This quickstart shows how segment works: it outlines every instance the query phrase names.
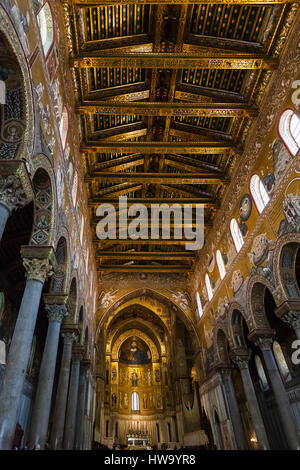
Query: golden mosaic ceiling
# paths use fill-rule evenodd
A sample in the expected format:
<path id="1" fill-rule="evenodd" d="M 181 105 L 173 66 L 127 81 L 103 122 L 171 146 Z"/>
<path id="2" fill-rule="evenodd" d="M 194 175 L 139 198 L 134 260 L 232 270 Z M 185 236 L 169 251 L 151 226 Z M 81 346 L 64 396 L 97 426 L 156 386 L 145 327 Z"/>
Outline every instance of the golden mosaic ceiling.
<path id="1" fill-rule="evenodd" d="M 96 208 L 102 201 L 117 205 L 119 196 L 126 195 L 129 203 L 142 202 L 149 206 L 153 202 L 205 203 L 205 231 L 211 229 L 214 216 L 222 201 L 222 197 L 230 180 L 236 161 L 241 157 L 244 138 L 251 122 L 257 115 L 263 87 L 277 65 L 277 58 L 274 52 L 281 28 L 290 7 L 289 1 L 230 1 L 225 0 L 167 3 L 163 1 L 113 1 L 69 0 L 68 4 L 63 1 L 67 20 L 70 56 L 77 102 L 77 111 L 81 116 L 83 138 L 81 147 L 89 190 L 89 207 L 92 230 L 96 234 Z M 187 272 L 193 270 L 196 254 L 185 250 L 184 240 L 153 241 L 137 240 L 97 240 L 95 235 L 96 254 L 99 272 L 141 271 L 166 272 Z"/>

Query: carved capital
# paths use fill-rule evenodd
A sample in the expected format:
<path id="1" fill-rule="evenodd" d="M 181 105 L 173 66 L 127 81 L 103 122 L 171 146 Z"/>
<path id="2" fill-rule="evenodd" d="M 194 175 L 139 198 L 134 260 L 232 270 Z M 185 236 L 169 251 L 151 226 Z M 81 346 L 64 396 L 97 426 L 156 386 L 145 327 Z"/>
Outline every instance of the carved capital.
<path id="1" fill-rule="evenodd" d="M 78 341 L 79 336 L 77 332 L 73 331 L 74 332 L 68 331 L 64 331 L 62 334 L 63 340 L 65 345 L 66 344 L 73 344 L 74 341 Z"/>
<path id="2" fill-rule="evenodd" d="M 46 246 L 21 246 L 21 255 L 23 259 L 23 264 L 26 270 L 26 275 L 27 279 L 37 280 L 44 283 L 47 278 L 53 275 L 55 267 L 55 256 L 52 247 Z"/>
<path id="3" fill-rule="evenodd" d="M 230 357 L 233 363 L 237 365 L 240 370 L 244 369 L 248 369 L 248 364 L 251 356 L 251 352 L 249 349 L 243 348 L 238 348 L 240 349 L 235 349 L 230 352 Z"/>
<path id="4" fill-rule="evenodd" d="M 23 258 L 23 264 L 26 270 L 26 278 L 39 281 L 44 284 L 47 278 L 53 275 L 52 265 L 49 260 L 45 259 L 41 259 L 33 258 L 34 259 L 27 258 Z"/>
<path id="5" fill-rule="evenodd" d="M 61 323 L 64 317 L 66 317 L 68 314 L 67 307 L 66 309 L 65 305 L 46 305 L 45 308 L 47 310 L 48 314 L 48 318 L 49 322 L 59 322 Z"/>
<path id="6" fill-rule="evenodd" d="M 0 203 L 7 208 L 10 213 L 17 209 L 22 207 L 32 200 L 34 196 L 31 181 L 24 162 L 22 161 L 10 161 L 8 162 L 1 162 L 0 169 Z"/>
<path id="7" fill-rule="evenodd" d="M 271 349 L 273 341 L 273 339 L 275 335 L 275 330 L 267 329 L 256 329 L 250 333 L 248 337 L 250 341 L 251 341 L 263 351 L 266 351 Z"/>
<path id="8" fill-rule="evenodd" d="M 289 311 L 288 313 L 284 314 L 281 318 L 282 320 L 294 329 L 296 329 L 300 328 L 300 311 Z"/>
<path id="9" fill-rule="evenodd" d="M 0 174 L 0 203 L 3 205 L 11 212 L 26 205 L 27 201 L 28 202 L 19 177 L 16 175 L 10 175 L 6 177 L 2 177 Z"/>

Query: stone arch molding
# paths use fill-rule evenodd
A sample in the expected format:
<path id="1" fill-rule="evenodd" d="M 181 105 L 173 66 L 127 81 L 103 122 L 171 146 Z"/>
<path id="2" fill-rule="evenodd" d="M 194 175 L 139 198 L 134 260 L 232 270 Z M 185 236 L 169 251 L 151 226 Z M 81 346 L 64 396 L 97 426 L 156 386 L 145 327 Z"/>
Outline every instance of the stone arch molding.
<path id="1" fill-rule="evenodd" d="M 138 337 L 146 343 L 149 347 L 152 357 L 152 362 L 159 362 L 160 360 L 158 351 L 153 341 L 144 333 L 139 330 L 132 329 L 123 333 L 115 342 L 111 350 L 112 360 L 112 361 L 117 362 L 119 359 L 119 351 L 122 345 L 126 340 L 132 336 Z M 106 353 L 109 354 L 110 350 L 107 350 Z"/>
<path id="2" fill-rule="evenodd" d="M 48 157 L 42 154 L 38 154 L 32 160 L 34 171 L 33 181 L 34 195 L 34 219 L 33 228 L 31 236 L 30 244 L 35 245 L 50 245 L 54 244 L 55 223 L 57 211 L 57 201 L 55 187 L 55 181 L 53 169 Z"/>
<path id="3" fill-rule="evenodd" d="M 143 288 L 139 289 L 135 289 L 111 302 L 108 307 L 104 312 L 102 317 L 99 322 L 97 329 L 96 337 L 98 337 L 101 329 L 105 324 L 110 316 L 122 305 L 126 302 L 133 299 L 148 295 L 161 302 L 165 305 L 169 305 L 175 313 L 177 313 L 179 317 L 184 323 L 194 343 L 196 349 L 201 346 L 199 335 L 195 325 L 191 318 L 189 318 L 182 308 L 176 304 L 168 297 L 161 293 L 148 288 Z"/>
<path id="4" fill-rule="evenodd" d="M 273 271 L 274 275 L 275 285 L 278 286 L 274 294 L 275 302 L 282 302 L 289 299 L 291 297 L 288 292 L 286 288 L 284 278 L 284 273 L 282 267 L 282 259 L 283 253 L 289 244 L 294 244 L 299 245 L 300 250 L 300 233 L 291 233 L 293 232 L 284 234 L 278 238 L 275 246 L 273 258 Z M 296 281 L 295 274 L 295 270 L 291 269 L 292 280 Z M 292 260 L 292 264 L 291 268 L 294 268 L 295 258 L 296 253 L 295 252 Z"/>
<path id="5" fill-rule="evenodd" d="M 271 283 L 264 276 L 256 275 L 249 278 L 247 289 L 247 310 L 250 312 L 251 318 L 253 321 L 253 325 L 251 329 L 249 327 L 249 332 L 255 328 L 269 328 L 269 324 L 265 314 L 264 299 L 264 294 L 267 287 L 272 295 L 277 306 L 281 303 L 280 302 L 276 295 L 276 291 Z M 249 322 L 248 326 L 248 327 L 252 324 Z"/>
<path id="6" fill-rule="evenodd" d="M 32 82 L 26 57 L 15 28 L 3 6 L 0 5 L 0 29 L 11 49 L 14 53 L 17 59 L 20 70 L 23 78 L 22 82 L 24 93 L 24 100 L 25 104 L 24 108 L 25 116 L 25 127 L 22 142 L 15 156 L 15 159 L 19 159 L 24 158 L 28 161 L 30 161 L 33 151 L 35 138 L 34 105 L 33 101 Z"/>

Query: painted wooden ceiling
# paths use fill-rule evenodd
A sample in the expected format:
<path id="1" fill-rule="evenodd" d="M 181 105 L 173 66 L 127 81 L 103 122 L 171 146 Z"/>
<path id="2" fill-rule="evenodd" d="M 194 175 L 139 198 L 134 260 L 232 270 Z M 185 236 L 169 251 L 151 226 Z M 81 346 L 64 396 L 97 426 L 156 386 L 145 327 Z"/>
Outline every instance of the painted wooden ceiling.
<path id="1" fill-rule="evenodd" d="M 77 110 L 81 115 L 83 140 L 82 147 L 89 190 L 89 207 L 92 230 L 95 234 L 97 205 L 105 201 L 115 203 L 120 195 L 127 195 L 130 204 L 136 201 L 144 203 L 173 201 L 184 203 L 190 201 L 205 202 L 205 231 L 211 230 L 213 220 L 242 149 L 242 142 L 252 120 L 257 115 L 258 99 L 262 91 L 262 85 L 276 67 L 273 52 L 282 25 L 290 7 L 288 3 L 280 5 L 264 4 L 256 5 L 247 0 L 241 5 L 224 2 L 196 4 L 146 4 L 127 3 L 95 6 L 97 2 L 70 0 L 71 4 L 69 11 L 72 41 L 69 45 L 77 102 Z M 196 253 L 185 251 L 184 244 L 174 240 L 158 242 L 153 241 L 97 240 L 95 235 L 95 244 L 99 272 L 187 272 L 193 270 Z M 195 180 L 189 184 L 186 175 Z M 209 172 L 211 181 L 205 177 Z"/>

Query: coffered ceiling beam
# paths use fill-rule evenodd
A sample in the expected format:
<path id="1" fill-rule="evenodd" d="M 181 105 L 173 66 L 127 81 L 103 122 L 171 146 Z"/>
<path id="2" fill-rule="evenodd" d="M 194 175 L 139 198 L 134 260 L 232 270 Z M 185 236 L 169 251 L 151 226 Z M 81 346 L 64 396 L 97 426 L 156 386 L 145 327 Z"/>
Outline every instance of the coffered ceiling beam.
<path id="1" fill-rule="evenodd" d="M 195 165 L 188 164 L 183 162 L 176 161 L 168 158 L 165 159 L 165 164 L 182 170 L 187 171 L 193 172 L 201 170 L 201 169 L 202 168 L 195 164 Z"/>
<path id="2" fill-rule="evenodd" d="M 217 117 L 221 118 L 226 117 L 232 118 L 251 117 L 257 116 L 258 112 L 257 108 L 248 105 L 236 103 L 231 104 L 223 103 L 212 103 L 208 104 L 202 103 L 197 103 L 193 104 L 189 103 L 136 102 L 132 103 L 116 102 L 107 102 L 103 103 L 95 102 L 84 102 L 80 105 L 76 106 L 76 112 L 82 114 L 125 115 L 150 116 L 179 117 L 185 116 L 209 117 Z"/>
<path id="3" fill-rule="evenodd" d="M 97 269 L 98 272 L 104 271 L 115 272 L 171 272 L 173 273 L 193 271 L 193 266 L 171 265 L 167 265 L 163 266 L 159 265 L 158 266 L 148 265 L 124 265 L 126 266 L 118 265 L 100 265 Z"/>
<path id="4" fill-rule="evenodd" d="M 70 63 L 72 67 L 79 68 L 109 67 L 114 68 L 128 67 L 133 68 L 145 68 L 158 69 L 162 68 L 181 69 L 206 69 L 210 68 L 215 69 L 245 69 L 249 70 L 258 69 L 274 69 L 277 65 L 277 60 L 272 58 L 261 55 L 251 55 L 217 54 L 203 54 L 199 55 L 182 53 L 173 54 L 167 53 L 121 53 L 123 52 L 107 53 L 105 51 L 100 54 L 82 53 L 77 58 L 71 58 Z"/>
<path id="5" fill-rule="evenodd" d="M 191 197 L 187 198 L 180 198 L 176 199 L 172 198 L 127 198 L 127 204 L 129 208 L 133 204 L 144 204 L 148 209 L 154 204 L 164 204 L 173 205 L 174 203 L 183 205 L 186 204 L 192 204 L 195 208 L 197 204 L 203 204 L 205 208 L 210 208 L 216 206 L 216 202 L 210 198 L 196 197 Z M 92 207 L 97 207 L 98 205 L 107 203 L 118 206 L 119 204 L 119 199 L 115 198 L 101 197 L 96 195 L 88 200 L 88 205 Z"/>
<path id="6" fill-rule="evenodd" d="M 122 188 L 123 185 L 117 185 L 114 187 L 110 187 L 104 188 L 98 192 L 98 197 L 104 197 L 104 195 L 107 199 L 105 200 L 109 200 L 110 197 L 114 197 L 127 196 L 129 192 L 130 193 L 140 190 L 142 187 L 142 185 L 134 185 L 130 187 L 128 187 Z"/>
<path id="7" fill-rule="evenodd" d="M 195 259 L 196 255 L 192 251 L 170 252 L 120 252 L 102 251 L 98 250 L 95 255 L 103 259 L 112 259 L 110 258 L 119 259 L 126 259 L 131 260 L 135 259 L 144 260 L 148 259 L 153 260 L 169 259 L 172 260 L 186 260 Z"/>
<path id="8" fill-rule="evenodd" d="M 112 142 L 92 141 L 81 145 L 81 150 L 84 154 L 86 152 L 115 153 L 131 153 L 154 154 L 179 153 L 180 154 L 204 154 L 202 155 L 217 154 L 241 153 L 242 149 L 238 148 L 233 143 L 211 142 L 213 141 L 201 142 L 121 142 Z"/>
<path id="9" fill-rule="evenodd" d="M 107 6 L 119 4 L 163 4 L 167 5 L 174 4 L 178 5 L 195 4 L 199 5 L 206 4 L 226 5 L 230 4 L 235 5 L 265 5 L 282 4 L 295 3 L 295 0 L 97 0 L 99 1 L 91 0 L 73 0 L 74 4 L 80 7 L 92 7 Z M 68 0 L 61 0 L 62 3 L 68 3 Z"/>
<path id="10" fill-rule="evenodd" d="M 108 245 L 122 245 L 120 246 L 129 245 L 148 245 L 155 246 L 153 245 L 162 246 L 183 246 L 192 241 L 184 239 L 180 240 L 169 239 L 165 240 L 164 239 L 154 240 L 151 239 L 147 240 L 136 240 L 126 239 L 104 240 L 94 239 L 94 243 L 99 246 L 103 246 L 103 244 Z"/>
<path id="11" fill-rule="evenodd" d="M 183 173 L 182 174 L 178 173 L 128 173 L 98 172 L 95 171 L 91 174 L 86 175 L 85 182 L 95 182 L 96 179 L 104 183 L 118 182 L 119 183 L 126 182 L 138 183 L 161 184 L 165 183 L 174 184 L 213 184 L 218 183 L 221 181 L 226 181 L 226 177 L 215 172 Z"/>
<path id="12" fill-rule="evenodd" d="M 114 165 L 107 166 L 100 168 L 102 167 L 98 164 L 95 168 L 96 171 L 111 171 L 116 172 L 123 171 L 129 168 L 135 167 L 144 164 L 144 158 L 140 158 L 140 159 L 129 161 L 125 163 L 118 163 L 117 164 L 118 160 L 117 158 L 116 161 Z"/>

